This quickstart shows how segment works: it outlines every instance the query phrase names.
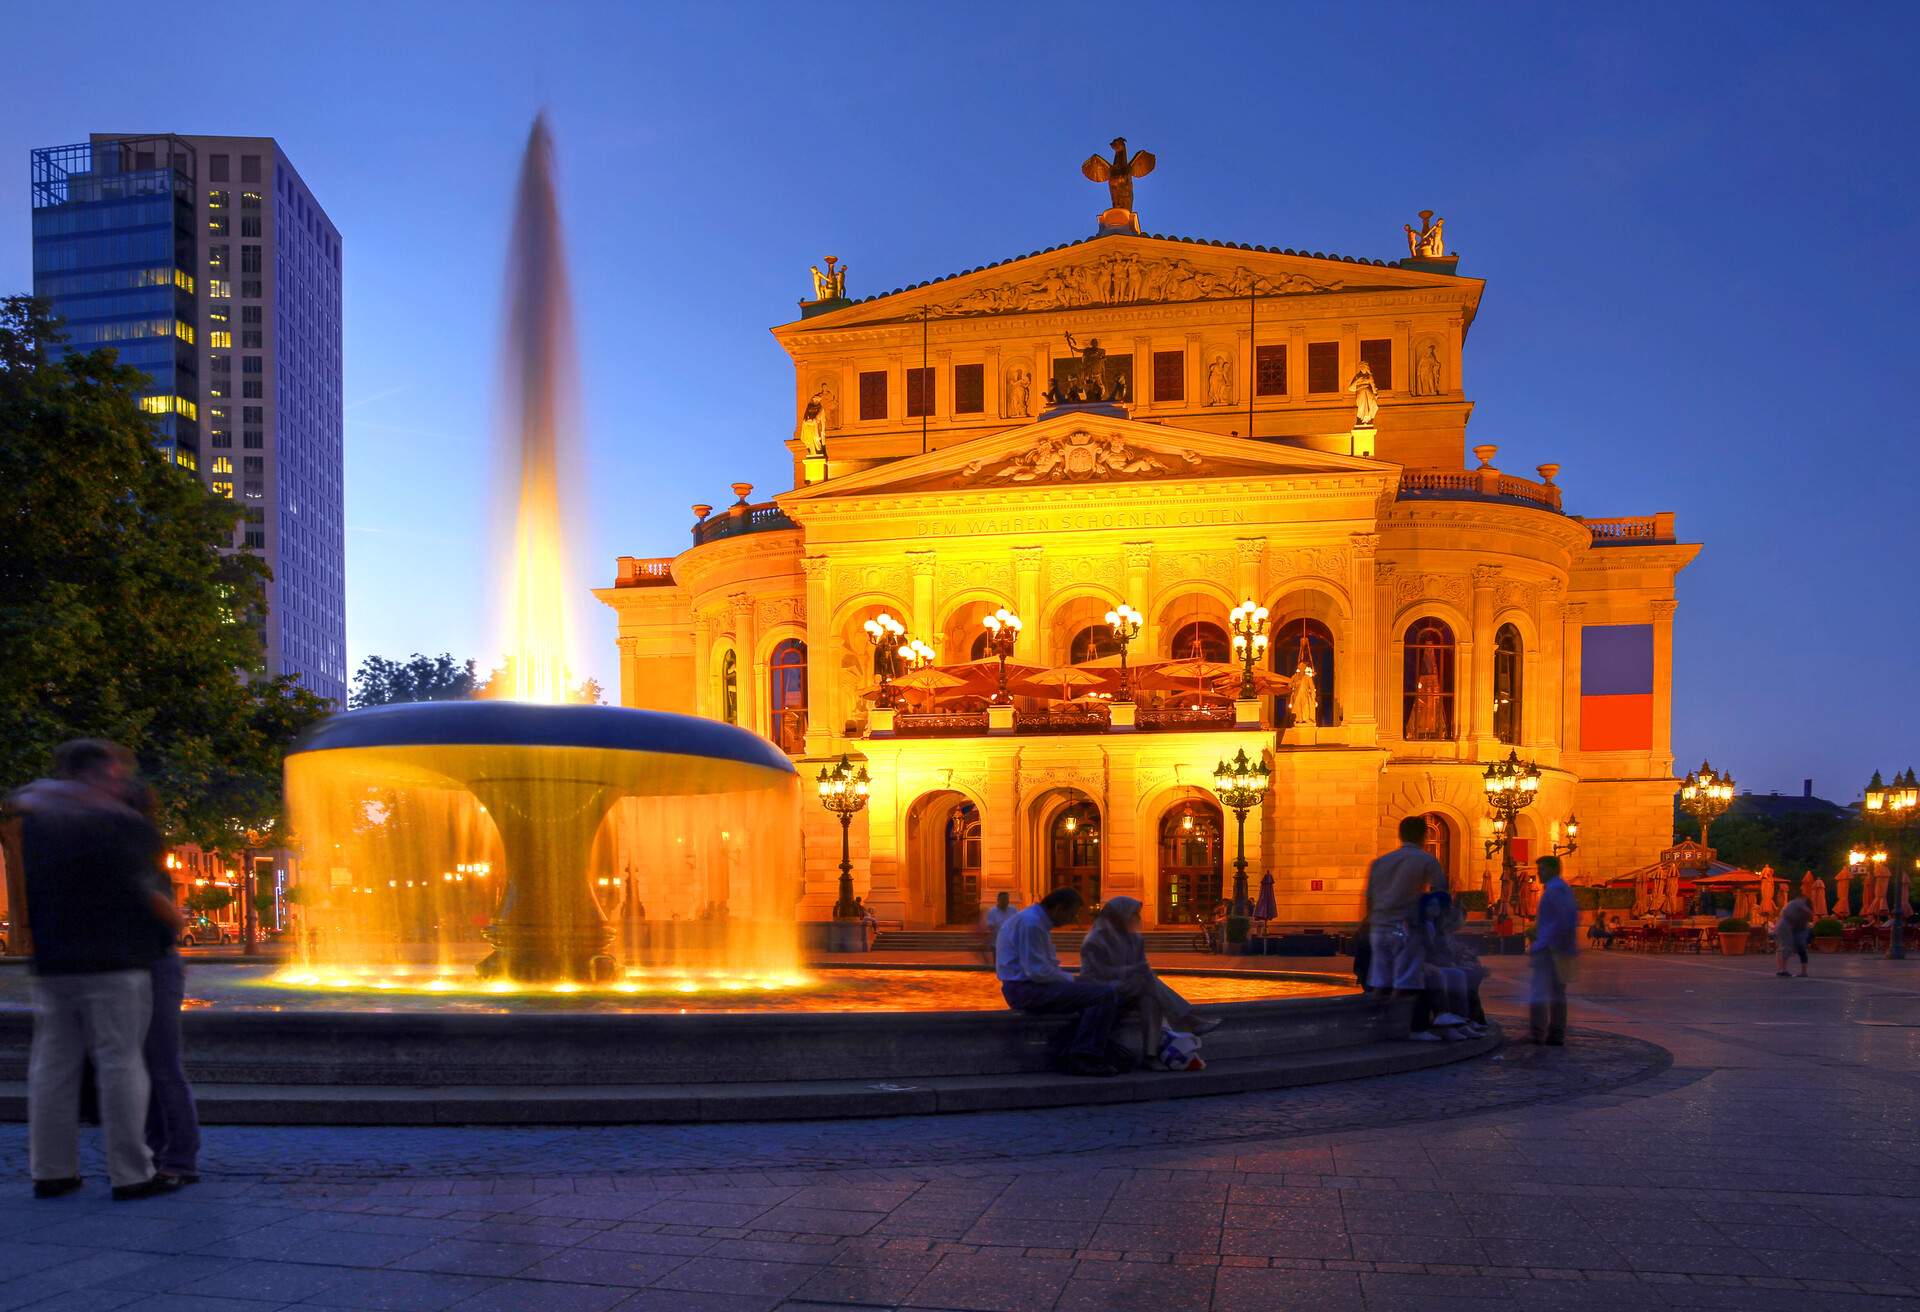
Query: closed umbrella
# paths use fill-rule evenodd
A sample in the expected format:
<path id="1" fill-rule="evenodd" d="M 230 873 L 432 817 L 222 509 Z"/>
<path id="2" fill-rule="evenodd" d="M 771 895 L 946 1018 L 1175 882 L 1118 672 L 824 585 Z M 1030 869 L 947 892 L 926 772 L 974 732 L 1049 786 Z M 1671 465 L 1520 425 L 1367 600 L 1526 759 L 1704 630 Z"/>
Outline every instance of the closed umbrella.
<path id="1" fill-rule="evenodd" d="M 1264 924 L 1277 916 L 1274 882 L 1271 872 L 1266 872 L 1261 881 L 1259 892 L 1253 912 L 1253 919 Z"/>
<path id="2" fill-rule="evenodd" d="M 1851 868 L 1842 868 L 1835 877 L 1835 895 L 1831 913 L 1834 918 L 1845 919 L 1851 915 L 1851 882 L 1852 872 Z"/>

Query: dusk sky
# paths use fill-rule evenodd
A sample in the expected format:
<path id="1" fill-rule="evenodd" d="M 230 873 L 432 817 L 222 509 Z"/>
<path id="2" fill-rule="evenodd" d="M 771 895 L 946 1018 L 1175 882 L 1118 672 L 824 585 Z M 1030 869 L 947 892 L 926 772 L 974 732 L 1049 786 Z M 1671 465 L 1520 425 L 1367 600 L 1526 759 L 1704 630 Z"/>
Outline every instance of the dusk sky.
<path id="1" fill-rule="evenodd" d="M 1910 416 L 1920 237 L 1912 65 L 1920 11 L 1906 6 L 1196 6 L 1142 5 L 425 6 L 351 3 L 233 10 L 211 25 L 137 5 L 11 5 L 4 28 L 14 59 L 0 149 L 0 293 L 31 290 L 27 152 L 106 130 L 275 135 L 344 236 L 349 660 L 421 650 L 491 658 L 497 593 L 489 479 L 509 202 L 530 120 L 545 107 L 555 130 L 581 352 L 585 455 L 572 548 L 583 669 L 617 686 L 612 616 L 585 589 L 611 580 L 615 555 L 669 555 L 686 547 L 690 502 L 726 503 L 734 479 L 772 496 L 790 481 L 791 368 L 767 328 L 795 317 L 810 263 L 841 256 L 859 297 L 1087 236 L 1106 197 L 1077 167 L 1118 133 L 1160 158 L 1136 196 L 1146 231 L 1389 258 L 1405 254 L 1402 224 L 1435 209 L 1466 273 L 1489 283 L 1466 349 L 1471 441 L 1497 443 L 1506 469 L 1560 462 L 1569 511 L 1603 516 L 1676 510 L 1681 538 L 1706 548 L 1679 580 L 1673 741 L 1682 771 L 1708 755 L 1749 787 L 1855 798 L 1870 771 L 1920 764 L 1915 427 Z"/>

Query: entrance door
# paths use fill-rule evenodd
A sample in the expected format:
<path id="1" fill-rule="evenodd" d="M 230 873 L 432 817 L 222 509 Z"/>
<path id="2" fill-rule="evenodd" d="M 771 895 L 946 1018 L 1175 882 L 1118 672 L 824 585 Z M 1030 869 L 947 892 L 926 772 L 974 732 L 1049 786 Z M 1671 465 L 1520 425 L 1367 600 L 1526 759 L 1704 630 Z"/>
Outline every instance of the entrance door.
<path id="1" fill-rule="evenodd" d="M 1101 830 L 1099 809 L 1092 801 L 1079 801 L 1068 806 L 1054 817 L 1051 829 L 1049 883 L 1047 888 L 1074 887 L 1083 897 L 1083 917 L 1101 901 Z"/>
<path id="2" fill-rule="evenodd" d="M 1161 819 L 1159 835 L 1159 918 L 1161 924 L 1192 923 L 1209 918 L 1223 891 L 1223 827 L 1218 806 L 1198 800 L 1183 803 L 1169 810 Z"/>
<path id="3" fill-rule="evenodd" d="M 977 809 L 972 803 L 963 803 L 955 807 L 948 819 L 945 848 L 946 924 L 972 926 L 980 917 L 981 850 L 981 825 Z"/>

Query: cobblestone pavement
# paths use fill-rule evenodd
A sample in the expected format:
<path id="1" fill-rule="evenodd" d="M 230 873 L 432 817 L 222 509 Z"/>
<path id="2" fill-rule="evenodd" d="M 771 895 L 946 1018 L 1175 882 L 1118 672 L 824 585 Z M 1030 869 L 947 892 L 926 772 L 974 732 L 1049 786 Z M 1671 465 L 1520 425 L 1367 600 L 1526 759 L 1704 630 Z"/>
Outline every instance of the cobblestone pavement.
<path id="1" fill-rule="evenodd" d="M 126 1206 L 107 1203 L 96 1163 L 84 1194 L 49 1202 L 0 1195 L 0 1309 L 622 1309 L 626 1312 L 901 1307 L 935 1309 L 1409 1309 L 1920 1309 L 1920 964 L 1819 956 L 1813 981 L 1773 979 L 1770 960 L 1589 955 L 1576 990 L 1576 1041 L 1566 1050 L 1514 1047 L 1469 1066 L 1294 1091 L 1095 1109 L 833 1123 L 562 1130 L 211 1129 L 205 1182 L 179 1196 Z M 1496 960 L 1489 1005 L 1512 1015 L 1517 962 Z M 0 1149 L 17 1180 L 25 1173 L 23 1127 L 2 1126 Z"/>

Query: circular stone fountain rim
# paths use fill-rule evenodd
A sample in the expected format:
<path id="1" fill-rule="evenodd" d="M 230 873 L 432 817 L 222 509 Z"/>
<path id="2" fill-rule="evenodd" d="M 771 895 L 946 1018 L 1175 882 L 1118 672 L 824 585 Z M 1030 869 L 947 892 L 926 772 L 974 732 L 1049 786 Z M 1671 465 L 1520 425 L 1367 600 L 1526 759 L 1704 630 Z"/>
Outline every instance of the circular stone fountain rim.
<path id="1" fill-rule="evenodd" d="M 726 760 L 792 774 L 797 773 L 790 759 L 768 740 L 738 727 L 703 718 L 658 711 L 596 705 L 554 705 L 496 700 L 405 703 L 365 708 L 336 714 L 306 730 L 289 750 L 289 755 L 335 750 L 408 746 L 500 746 L 563 747 L 694 756 Z"/>

